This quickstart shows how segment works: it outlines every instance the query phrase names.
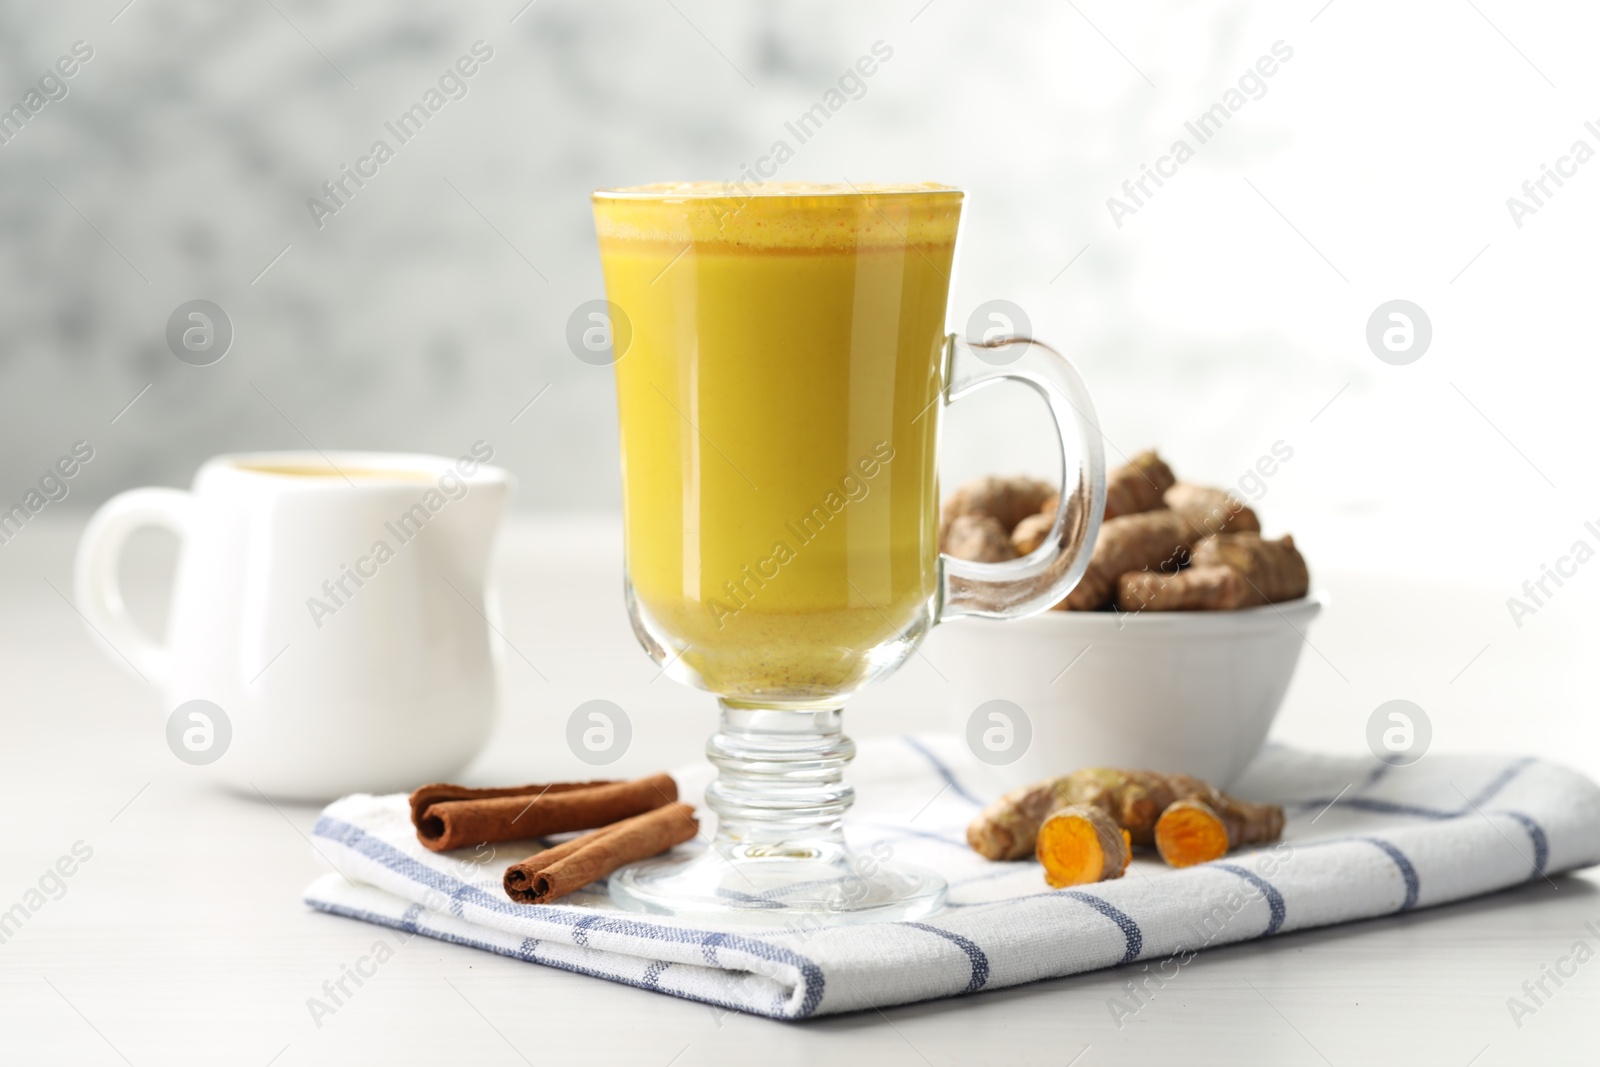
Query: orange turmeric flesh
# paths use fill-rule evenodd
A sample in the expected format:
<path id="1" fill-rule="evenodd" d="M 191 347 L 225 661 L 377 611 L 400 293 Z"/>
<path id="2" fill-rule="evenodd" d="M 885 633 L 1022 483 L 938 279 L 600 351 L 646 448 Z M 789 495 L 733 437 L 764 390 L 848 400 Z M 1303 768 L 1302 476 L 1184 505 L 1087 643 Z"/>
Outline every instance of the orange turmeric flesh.
<path id="1" fill-rule="evenodd" d="M 1163 859 L 1172 867 L 1186 867 L 1222 858 L 1230 849 L 1230 834 L 1221 817 L 1201 800 L 1180 800 L 1168 807 L 1157 822 L 1155 833 L 1156 846 Z"/>
<path id="2" fill-rule="evenodd" d="M 1084 805 L 1073 805 L 1062 809 L 1045 820 L 1038 833 L 1035 855 L 1043 866 L 1047 882 L 1052 888 L 1060 888 L 1122 877 L 1130 861 L 1132 844 L 1129 833 L 1121 828 L 1100 808 Z"/>

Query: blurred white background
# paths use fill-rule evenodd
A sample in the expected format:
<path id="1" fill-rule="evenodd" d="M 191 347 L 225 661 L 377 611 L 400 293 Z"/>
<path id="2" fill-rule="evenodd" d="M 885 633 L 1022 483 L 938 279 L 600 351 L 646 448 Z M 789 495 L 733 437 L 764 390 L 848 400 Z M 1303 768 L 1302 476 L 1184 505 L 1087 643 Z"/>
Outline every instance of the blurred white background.
<path id="1" fill-rule="evenodd" d="M 611 372 L 576 360 L 564 342 L 568 314 L 602 292 L 587 197 L 592 187 L 684 178 L 735 178 L 879 40 L 894 55 L 783 169 L 781 178 L 945 181 L 971 192 L 950 316 L 957 328 L 980 302 L 1004 295 L 1079 362 L 1095 394 L 1112 458 L 1155 444 L 1184 478 L 1232 485 L 1279 440 L 1294 450 L 1256 502 L 1271 533 L 1292 529 L 1318 574 L 1351 573 L 1394 616 L 1392 629 L 1306 659 L 1291 703 L 1314 741 L 1313 711 L 1355 716 L 1396 695 L 1519 726 L 1546 748 L 1592 703 L 1578 656 L 1595 645 L 1600 563 L 1590 564 L 1518 628 L 1505 601 L 1600 523 L 1590 440 L 1598 372 L 1589 339 L 1600 162 L 1584 166 L 1518 227 L 1505 202 L 1582 139 L 1600 150 L 1590 44 L 1600 19 L 1582 4 L 1347 0 L 1229 4 L 859 3 L 514 0 L 451 4 L 110 0 L 0 9 L 0 104 L 16 103 L 79 40 L 94 54 L 0 151 L 0 224 L 6 236 L 0 308 L 0 500 L 10 504 L 79 438 L 96 452 L 53 515 L 66 517 L 134 484 L 184 484 L 217 451 L 304 446 L 458 452 L 484 437 L 520 479 L 526 512 L 613 512 L 619 496 Z M 1053 470 L 1043 412 L 1027 395 L 997 387 L 951 415 L 947 483 L 986 471 Z M 358 157 L 478 39 L 494 50 L 467 87 L 319 230 L 305 203 Z M 163 339 L 169 313 L 197 296 L 220 303 L 237 331 L 228 357 L 208 368 L 178 362 Z M 1369 315 L 1395 297 L 1417 302 L 1432 320 L 1432 347 L 1410 366 L 1381 363 L 1364 340 Z M 1185 130 L 1279 42 L 1293 54 L 1204 146 Z M 1119 228 L 1106 204 L 1182 136 L 1198 152 Z M 1473 691 L 1469 665 L 1499 660 L 1520 691 Z"/>

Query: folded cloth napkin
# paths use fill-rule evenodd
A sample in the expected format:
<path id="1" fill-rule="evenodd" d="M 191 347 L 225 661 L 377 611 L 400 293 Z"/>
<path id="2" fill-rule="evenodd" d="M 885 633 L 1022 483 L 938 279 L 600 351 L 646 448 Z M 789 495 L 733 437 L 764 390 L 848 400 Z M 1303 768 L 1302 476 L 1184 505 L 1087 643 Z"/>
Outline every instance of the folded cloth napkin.
<path id="1" fill-rule="evenodd" d="M 416 842 L 404 796 L 349 796 L 327 807 L 313 831 L 318 849 L 336 870 L 309 886 L 305 900 L 317 909 L 744 1012 L 790 1020 L 963 994 L 1143 960 L 1166 976 L 1207 947 L 1442 904 L 1600 862 L 1600 787 L 1573 770 L 1530 758 L 1434 756 L 1407 767 L 1268 747 L 1231 791 L 1284 805 L 1289 819 L 1282 843 L 1180 871 L 1141 857 L 1120 880 L 1052 892 L 1035 862 L 990 863 L 967 849 L 963 828 L 981 804 L 1000 790 L 954 737 L 904 737 L 864 743 L 850 773 L 861 799 L 849 818 L 851 843 L 872 855 L 935 869 L 950 881 L 950 906 L 922 921 L 845 926 L 800 922 L 770 928 L 646 916 L 613 908 L 602 883 L 553 905 L 519 905 L 508 900 L 500 884 L 505 867 L 537 849 L 534 843 L 435 855 Z M 710 768 L 677 774 L 685 799 L 698 800 Z"/>

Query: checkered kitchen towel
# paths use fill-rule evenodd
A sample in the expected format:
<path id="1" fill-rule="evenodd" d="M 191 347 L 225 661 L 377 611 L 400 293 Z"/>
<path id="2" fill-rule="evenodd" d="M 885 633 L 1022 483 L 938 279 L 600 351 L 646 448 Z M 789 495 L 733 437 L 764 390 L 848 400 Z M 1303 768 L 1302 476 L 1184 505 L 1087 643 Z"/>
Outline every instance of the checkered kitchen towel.
<path id="1" fill-rule="evenodd" d="M 469 849 L 452 856 L 431 853 L 416 843 L 404 796 L 350 796 L 327 807 L 313 831 L 319 851 L 338 869 L 309 887 L 305 900 L 317 909 L 715 1005 L 785 1020 L 970 993 L 1248 940 L 1450 902 L 1600 862 L 1600 787 L 1575 771 L 1529 758 L 1435 756 L 1401 769 L 1369 759 L 1323 757 L 1277 747 L 1266 750 L 1233 789 L 1247 798 L 1282 802 L 1290 815 L 1284 843 L 1180 871 L 1140 858 L 1121 880 L 1052 892 L 1035 862 L 989 863 L 966 848 L 963 828 L 981 803 L 1000 790 L 954 738 L 909 737 L 864 743 L 850 773 L 860 798 L 849 819 L 852 842 L 859 848 L 886 841 L 896 859 L 938 870 L 951 882 L 950 906 L 922 921 L 777 931 L 642 916 L 612 908 L 602 884 L 545 907 L 514 904 L 502 893 L 502 870 L 523 855 L 505 850 L 486 864 Z M 697 800 L 710 767 L 678 776 L 686 799 Z"/>

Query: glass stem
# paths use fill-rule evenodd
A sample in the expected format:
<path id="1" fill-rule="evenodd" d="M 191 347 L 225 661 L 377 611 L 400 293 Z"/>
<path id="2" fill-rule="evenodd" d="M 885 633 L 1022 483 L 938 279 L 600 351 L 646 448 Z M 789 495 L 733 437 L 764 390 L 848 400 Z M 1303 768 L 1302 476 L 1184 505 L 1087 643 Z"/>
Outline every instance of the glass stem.
<path id="1" fill-rule="evenodd" d="M 855 744 L 841 732 L 842 709 L 803 711 L 740 707 L 721 702 L 721 727 L 707 744 L 707 755 L 720 774 L 706 791 L 706 804 L 719 816 L 715 847 L 727 857 L 813 857 L 830 861 L 845 852 L 841 820 L 854 800 L 854 789 L 844 781 L 844 769 L 855 754 Z"/>

